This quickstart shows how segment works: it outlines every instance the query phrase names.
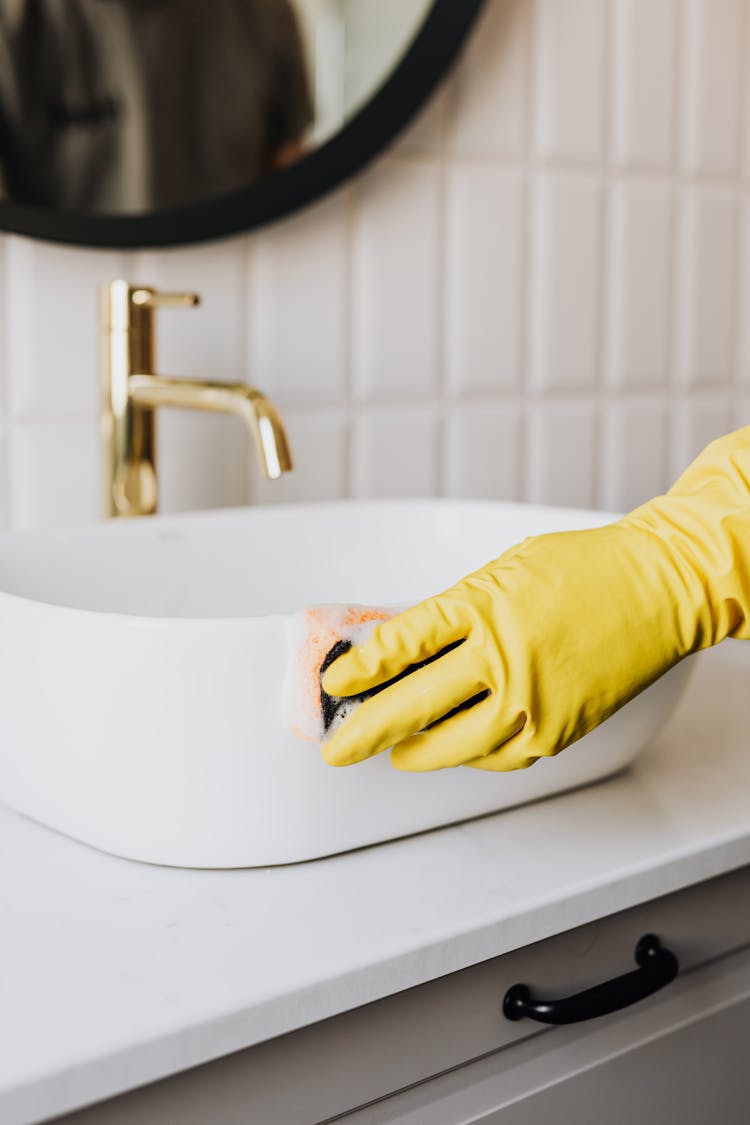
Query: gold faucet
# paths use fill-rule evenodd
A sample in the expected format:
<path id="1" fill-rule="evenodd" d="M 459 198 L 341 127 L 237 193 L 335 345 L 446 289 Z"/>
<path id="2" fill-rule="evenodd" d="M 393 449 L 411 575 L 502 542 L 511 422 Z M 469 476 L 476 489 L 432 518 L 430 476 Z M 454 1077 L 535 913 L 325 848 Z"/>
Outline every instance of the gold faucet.
<path id="1" fill-rule="evenodd" d="M 155 453 L 155 410 L 164 406 L 237 414 L 246 424 L 256 444 L 261 470 L 266 478 L 275 479 L 293 468 L 287 435 L 277 411 L 261 392 L 245 384 L 166 377 L 155 374 L 155 311 L 160 308 L 194 307 L 201 302 L 198 293 L 163 293 L 146 286 L 134 286 L 119 279 L 101 288 L 102 429 L 104 464 L 104 509 L 107 516 L 147 515 L 156 512 L 158 493 Z"/>

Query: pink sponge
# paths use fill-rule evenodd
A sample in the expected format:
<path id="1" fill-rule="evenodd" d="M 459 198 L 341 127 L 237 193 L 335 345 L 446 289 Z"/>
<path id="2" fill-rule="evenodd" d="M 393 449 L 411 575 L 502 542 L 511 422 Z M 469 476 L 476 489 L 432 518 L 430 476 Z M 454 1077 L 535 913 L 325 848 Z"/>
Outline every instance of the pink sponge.
<path id="1" fill-rule="evenodd" d="M 378 624 L 396 615 L 403 608 L 356 605 L 325 605 L 307 608 L 293 617 L 290 627 L 290 645 L 291 653 L 286 692 L 288 723 L 295 735 L 305 741 L 319 744 L 326 740 L 361 701 L 359 697 L 335 701 L 323 691 L 320 682 L 322 673 L 334 657 L 353 645 L 361 644 L 370 636 Z"/>

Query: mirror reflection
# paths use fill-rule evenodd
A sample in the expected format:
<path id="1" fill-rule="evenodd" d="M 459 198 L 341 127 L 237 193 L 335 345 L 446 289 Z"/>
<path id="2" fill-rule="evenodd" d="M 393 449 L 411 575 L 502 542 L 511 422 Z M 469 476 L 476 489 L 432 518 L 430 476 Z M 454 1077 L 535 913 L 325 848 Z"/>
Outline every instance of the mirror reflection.
<path id="1" fill-rule="evenodd" d="M 296 161 L 335 134 L 380 87 L 413 41 L 432 4 L 432 0 L 201 0 L 0 0 L 0 199 L 61 210 L 97 214 L 141 214 L 209 201 L 249 186 Z"/>

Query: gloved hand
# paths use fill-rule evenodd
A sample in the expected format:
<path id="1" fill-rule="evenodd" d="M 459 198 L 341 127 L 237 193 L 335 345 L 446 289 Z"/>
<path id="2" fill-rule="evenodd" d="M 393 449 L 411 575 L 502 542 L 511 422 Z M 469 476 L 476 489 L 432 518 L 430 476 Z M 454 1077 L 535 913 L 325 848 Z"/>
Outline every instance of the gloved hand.
<path id="1" fill-rule="evenodd" d="M 710 444 L 665 496 L 654 499 L 613 524 L 601 528 L 531 537 L 451 588 L 380 625 L 366 643 L 336 659 L 323 676 L 324 691 L 336 696 L 355 695 L 387 682 L 412 665 L 444 653 L 363 703 L 321 750 L 330 765 L 354 764 L 392 746 L 391 763 L 401 770 L 421 771 L 465 764 L 492 770 L 522 769 L 543 756 L 553 755 L 585 735 L 686 655 L 730 637 L 750 637 L 750 430 L 749 426 Z M 482 700 L 438 723 L 458 706 L 484 693 Z"/>

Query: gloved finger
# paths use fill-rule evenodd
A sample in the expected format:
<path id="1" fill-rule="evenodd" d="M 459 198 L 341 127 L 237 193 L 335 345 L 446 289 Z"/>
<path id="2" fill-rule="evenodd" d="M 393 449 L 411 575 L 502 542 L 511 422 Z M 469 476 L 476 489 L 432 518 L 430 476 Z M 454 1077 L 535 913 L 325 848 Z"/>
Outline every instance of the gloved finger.
<path id="1" fill-rule="evenodd" d="M 472 759 L 465 763 L 468 767 L 494 772 L 505 772 L 526 768 L 538 761 L 540 757 L 546 756 L 540 746 L 538 733 L 527 723 L 519 732 L 483 756 Z"/>
<path id="2" fill-rule="evenodd" d="M 461 646 L 445 654 L 425 667 L 418 669 L 372 698 L 364 701 L 322 748 L 323 758 L 330 765 L 350 765 L 372 756 L 413 735 L 488 688 L 480 663 Z"/>
<path id="3" fill-rule="evenodd" d="M 514 746 L 512 738 L 509 743 L 496 749 L 483 757 L 470 760 L 464 765 L 477 769 L 494 772 L 507 772 L 527 768 L 537 762 L 542 755 L 530 755 L 527 747 L 519 746 Z"/>
<path id="4" fill-rule="evenodd" d="M 479 703 L 470 710 L 447 719 L 429 730 L 409 738 L 394 746 L 391 755 L 391 762 L 395 768 L 410 772 L 420 772 L 462 765 L 490 753 L 521 730 L 526 720 L 525 713 L 499 717 L 497 707 L 491 699 Z"/>
<path id="5" fill-rule="evenodd" d="M 329 695 L 340 697 L 355 695 L 380 685 L 402 674 L 407 668 L 437 654 L 449 645 L 465 638 L 468 628 L 461 624 L 457 604 L 452 600 L 439 596 L 427 600 L 407 610 L 377 627 L 367 642 L 350 650 L 335 660 L 323 675 L 322 686 Z"/>

